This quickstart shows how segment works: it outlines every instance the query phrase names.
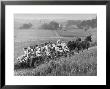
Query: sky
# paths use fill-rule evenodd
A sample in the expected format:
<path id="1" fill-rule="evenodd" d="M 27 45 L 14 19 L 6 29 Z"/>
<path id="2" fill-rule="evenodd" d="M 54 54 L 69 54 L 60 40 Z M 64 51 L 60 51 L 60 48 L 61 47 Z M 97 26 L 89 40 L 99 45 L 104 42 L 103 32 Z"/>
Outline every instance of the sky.
<path id="1" fill-rule="evenodd" d="M 33 20 L 37 19 L 35 20 L 42 19 L 47 19 L 54 20 L 59 19 L 72 20 L 86 20 L 96 18 L 97 15 L 95 14 L 14 14 L 14 19 L 18 19 L 21 20 L 19 19 L 24 20 Z"/>

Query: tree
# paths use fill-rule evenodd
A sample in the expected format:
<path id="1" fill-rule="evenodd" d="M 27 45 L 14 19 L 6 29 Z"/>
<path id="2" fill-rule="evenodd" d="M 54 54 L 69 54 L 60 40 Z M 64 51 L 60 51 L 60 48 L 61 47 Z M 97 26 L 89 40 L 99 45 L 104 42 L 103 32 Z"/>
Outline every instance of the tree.
<path id="1" fill-rule="evenodd" d="M 85 40 L 86 41 L 92 42 L 92 35 L 90 35 L 86 37 Z"/>
<path id="2" fill-rule="evenodd" d="M 49 24 L 50 29 L 55 30 L 57 30 L 59 27 L 59 23 L 55 22 L 56 21 L 51 21 Z"/>
<path id="3" fill-rule="evenodd" d="M 85 29 L 86 32 L 90 27 L 92 28 L 96 28 L 97 26 L 97 17 L 94 19 L 88 20 L 84 20 L 78 24 L 77 23 L 78 28 L 83 29 Z"/>
<path id="4" fill-rule="evenodd" d="M 24 24 L 19 28 L 22 29 L 29 29 L 33 26 L 32 25 L 31 23 L 26 23 L 28 24 Z"/>
<path id="5" fill-rule="evenodd" d="M 60 29 L 59 25 L 60 24 L 54 21 L 49 22 L 51 23 L 44 23 L 41 27 L 42 29 L 55 30 L 56 30 Z"/>

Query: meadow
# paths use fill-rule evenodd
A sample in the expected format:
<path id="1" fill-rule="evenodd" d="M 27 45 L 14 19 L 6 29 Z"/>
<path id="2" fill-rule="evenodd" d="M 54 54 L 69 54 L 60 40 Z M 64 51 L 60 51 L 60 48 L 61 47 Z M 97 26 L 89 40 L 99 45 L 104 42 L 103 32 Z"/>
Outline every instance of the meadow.
<path id="1" fill-rule="evenodd" d="M 90 48 L 92 49 L 86 50 L 83 52 L 78 53 L 80 54 L 76 54 L 70 57 L 62 57 L 55 60 L 51 60 L 47 63 L 42 64 L 35 68 L 19 69 L 15 70 L 15 71 L 14 75 L 17 76 L 96 76 L 97 74 L 97 48 L 95 47 Z"/>
<path id="2" fill-rule="evenodd" d="M 89 50 L 83 50 L 85 51 L 78 53 L 80 54 L 75 54 L 70 57 L 61 57 L 55 60 L 50 60 L 49 62 L 45 63 L 44 63 L 40 65 L 35 68 L 23 68 L 15 69 L 14 71 L 14 75 L 17 76 L 96 76 L 97 74 L 97 47 L 96 45 L 93 47 L 89 48 Z M 18 61 L 15 59 L 19 56 L 23 54 L 23 48 L 26 47 L 47 42 L 50 41 L 55 42 L 59 39 L 63 40 L 63 41 L 67 42 L 71 40 L 75 40 L 77 36 L 83 39 L 89 34 L 93 34 L 92 35 L 93 42 L 97 42 L 97 34 L 96 29 L 91 29 L 86 32 L 81 30 L 82 29 L 76 29 L 64 31 L 56 31 L 40 29 L 28 29 L 30 30 L 25 29 L 19 30 L 21 29 L 16 29 L 14 33 L 14 62 L 15 64 L 13 65 L 17 65 Z"/>

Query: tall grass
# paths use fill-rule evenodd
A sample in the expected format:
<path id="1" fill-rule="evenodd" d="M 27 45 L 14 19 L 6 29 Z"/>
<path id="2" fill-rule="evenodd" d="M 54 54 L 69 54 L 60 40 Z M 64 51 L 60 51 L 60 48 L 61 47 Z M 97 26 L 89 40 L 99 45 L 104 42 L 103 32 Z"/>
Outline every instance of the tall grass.
<path id="1" fill-rule="evenodd" d="M 51 60 L 47 63 L 42 64 L 33 69 L 21 69 L 15 70 L 15 75 L 18 76 L 96 76 L 97 74 L 97 51 L 95 47 L 94 49 L 88 50 L 90 51 L 85 51 L 78 54 L 74 55 L 70 57 L 61 57 L 56 60 Z"/>

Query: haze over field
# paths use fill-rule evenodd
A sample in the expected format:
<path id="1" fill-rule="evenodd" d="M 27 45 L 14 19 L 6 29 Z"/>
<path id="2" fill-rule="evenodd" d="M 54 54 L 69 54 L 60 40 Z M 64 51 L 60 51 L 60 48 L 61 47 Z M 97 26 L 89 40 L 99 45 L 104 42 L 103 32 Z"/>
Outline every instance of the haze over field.
<path id="1" fill-rule="evenodd" d="M 14 19 L 21 20 L 38 20 L 45 19 L 50 20 L 48 19 L 53 20 L 88 20 L 92 19 L 96 17 L 96 14 L 15 14 L 14 17 Z"/>
<path id="2" fill-rule="evenodd" d="M 78 34 L 80 34 L 80 37 L 82 33 L 82 36 L 88 35 L 89 33 L 91 34 L 97 31 L 96 28 L 96 27 L 91 29 L 91 28 L 87 31 L 85 33 L 84 29 L 77 27 L 79 26 L 81 27 L 82 25 L 87 26 L 84 24 L 90 23 L 91 26 L 91 23 L 92 19 L 95 20 L 97 16 L 95 15 L 97 14 L 15 14 L 14 17 L 14 31 L 15 35 L 14 33 L 15 40 L 16 42 L 20 42 L 20 40 L 23 41 L 31 40 L 35 40 L 41 38 L 41 39 L 50 37 L 50 38 L 54 37 L 52 38 L 59 37 L 73 37 L 77 35 Z M 51 21 L 55 21 L 57 23 L 62 25 L 63 26 L 60 32 L 59 30 L 55 31 L 54 31 L 50 29 L 48 30 L 44 28 L 41 27 L 45 24 L 49 24 Z M 94 24 L 96 24 L 96 20 L 95 22 L 93 21 L 92 23 L 94 27 Z M 84 20 L 85 21 L 87 22 L 85 22 L 83 23 L 80 22 Z M 81 26 L 79 25 L 82 24 Z M 89 21 L 88 23 L 87 21 Z"/>
<path id="3" fill-rule="evenodd" d="M 15 29 L 19 28 L 22 24 L 29 23 L 30 23 L 34 26 L 31 28 L 35 29 L 42 25 L 44 23 L 49 23 L 51 21 L 55 21 L 59 23 L 64 25 L 68 23 L 67 22 L 68 20 L 72 20 L 76 23 L 75 21 L 89 20 L 94 19 L 96 18 L 96 14 L 15 14 L 14 17 L 15 20 L 14 21 L 15 26 L 14 24 Z"/>

